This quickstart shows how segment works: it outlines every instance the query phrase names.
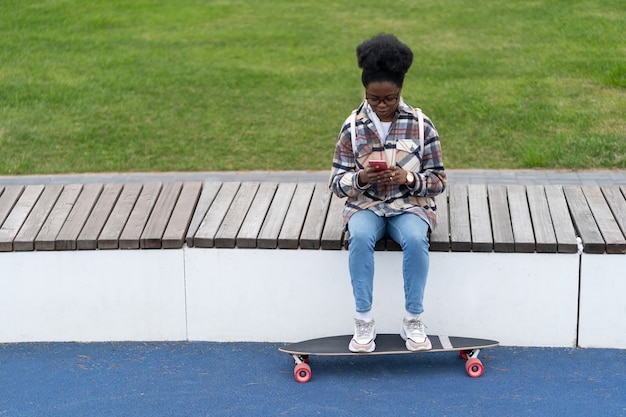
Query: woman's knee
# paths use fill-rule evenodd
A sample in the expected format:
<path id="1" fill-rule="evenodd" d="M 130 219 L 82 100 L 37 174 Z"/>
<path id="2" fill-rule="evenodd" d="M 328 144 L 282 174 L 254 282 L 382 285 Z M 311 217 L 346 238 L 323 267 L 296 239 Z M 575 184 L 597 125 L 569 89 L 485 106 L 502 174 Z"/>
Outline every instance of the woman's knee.
<path id="1" fill-rule="evenodd" d="M 362 228 L 351 228 L 349 232 L 348 240 L 350 245 L 361 245 L 374 246 L 377 240 L 377 234 L 373 231 Z"/>
<path id="2" fill-rule="evenodd" d="M 380 238 L 384 231 L 383 229 L 384 225 L 376 215 L 372 213 L 360 212 L 353 215 L 348 224 L 349 241 L 352 245 L 353 242 L 358 243 L 375 244 L 378 239 Z"/>
<path id="3" fill-rule="evenodd" d="M 408 217 L 405 221 L 398 223 L 392 225 L 393 230 L 390 230 L 392 236 L 404 249 L 425 248 L 429 248 L 429 227 L 422 219 L 415 217 Z"/>

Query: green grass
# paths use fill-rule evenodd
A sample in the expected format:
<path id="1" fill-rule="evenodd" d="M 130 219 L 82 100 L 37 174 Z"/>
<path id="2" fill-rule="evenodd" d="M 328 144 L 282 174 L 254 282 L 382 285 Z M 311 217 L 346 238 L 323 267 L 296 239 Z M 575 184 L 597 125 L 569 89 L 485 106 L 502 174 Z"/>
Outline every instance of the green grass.
<path id="1" fill-rule="evenodd" d="M 413 0 L 352 2 L 284 0 L 224 1 L 212 0 L 3 0 L 0 4 L 0 174 L 30 174 L 76 172 L 239 170 L 328 170 L 339 126 L 363 96 L 354 50 L 360 41 L 379 32 L 392 32 L 413 48 L 416 59 L 405 81 L 404 98 L 424 110 L 439 128 L 447 168 L 626 168 L 626 3 L 622 0 L 513 0 L 505 2 L 486 0 Z"/>

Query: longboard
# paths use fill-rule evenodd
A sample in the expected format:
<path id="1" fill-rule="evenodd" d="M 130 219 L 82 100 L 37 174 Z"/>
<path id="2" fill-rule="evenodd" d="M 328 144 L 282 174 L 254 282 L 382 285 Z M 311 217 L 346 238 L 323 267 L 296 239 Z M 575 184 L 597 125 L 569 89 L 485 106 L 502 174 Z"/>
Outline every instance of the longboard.
<path id="1" fill-rule="evenodd" d="M 282 352 L 289 354 L 293 357 L 295 364 L 294 377 L 297 382 L 308 382 L 311 378 L 311 368 L 308 363 L 310 355 L 325 356 L 352 356 L 373 355 L 406 354 L 451 351 L 459 351 L 462 359 L 466 360 L 465 369 L 470 377 L 480 377 L 484 372 L 484 367 L 478 356 L 481 349 L 498 346 L 499 342 L 493 340 L 461 337 L 437 335 L 428 335 L 432 345 L 432 349 L 413 352 L 406 349 L 405 342 L 398 334 L 377 334 L 376 339 L 376 351 L 369 353 L 353 353 L 347 348 L 353 335 L 345 335 L 320 338 L 289 344 L 278 349 Z"/>

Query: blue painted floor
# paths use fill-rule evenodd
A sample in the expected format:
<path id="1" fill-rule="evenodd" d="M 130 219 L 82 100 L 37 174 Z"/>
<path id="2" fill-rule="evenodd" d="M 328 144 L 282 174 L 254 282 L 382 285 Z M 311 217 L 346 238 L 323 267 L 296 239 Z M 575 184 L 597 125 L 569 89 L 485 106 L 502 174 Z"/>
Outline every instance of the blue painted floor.
<path id="1" fill-rule="evenodd" d="M 311 357 L 312 381 L 305 384 L 294 382 L 292 358 L 277 351 L 280 344 L 194 342 L 182 343 L 9 344 L 0 346 L 0 416 L 117 416 L 447 416 L 626 416 L 626 351 L 610 349 L 563 349 L 499 347 L 482 351 L 481 356 L 486 370 L 482 378 L 472 379 L 466 375 L 462 361 L 456 353 L 434 353 L 411 355 L 355 357 Z"/>

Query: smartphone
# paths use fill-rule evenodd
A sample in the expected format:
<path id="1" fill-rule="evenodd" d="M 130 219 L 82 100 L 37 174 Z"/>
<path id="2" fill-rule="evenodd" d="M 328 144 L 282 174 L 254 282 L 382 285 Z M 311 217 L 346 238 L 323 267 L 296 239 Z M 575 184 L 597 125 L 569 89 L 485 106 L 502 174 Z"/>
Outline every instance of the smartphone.
<path id="1" fill-rule="evenodd" d="M 368 162 L 369 166 L 377 167 L 376 168 L 376 170 L 385 170 L 388 168 L 387 164 L 385 160 L 369 160 Z"/>

